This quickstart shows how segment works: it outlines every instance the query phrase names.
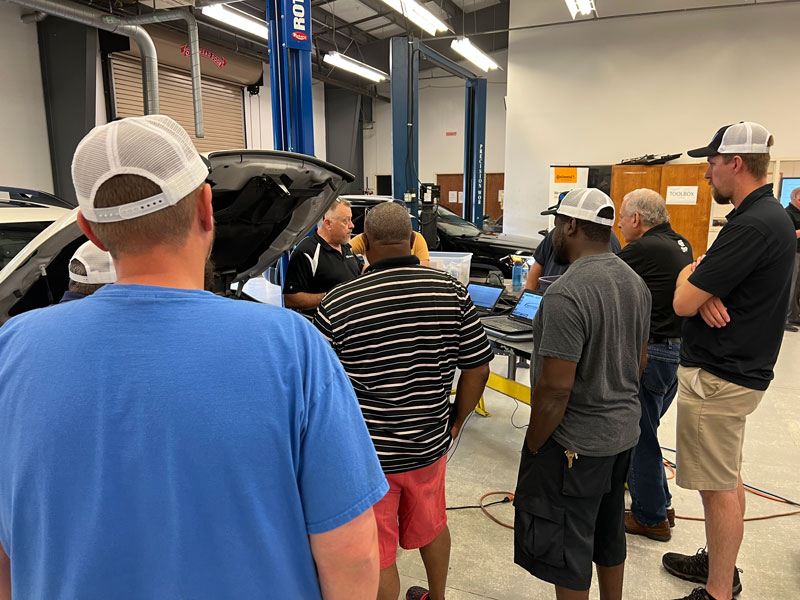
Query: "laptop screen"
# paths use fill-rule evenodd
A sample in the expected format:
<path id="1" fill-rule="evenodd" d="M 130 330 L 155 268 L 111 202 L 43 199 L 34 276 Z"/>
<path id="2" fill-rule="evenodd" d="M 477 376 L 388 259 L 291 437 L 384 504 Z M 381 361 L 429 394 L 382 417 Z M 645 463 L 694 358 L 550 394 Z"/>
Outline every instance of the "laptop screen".
<path id="1" fill-rule="evenodd" d="M 468 291 L 475 306 L 492 309 L 493 308 L 505 288 L 471 283 L 468 286 Z"/>
<path id="2" fill-rule="evenodd" d="M 527 320 L 532 320 L 538 309 L 542 300 L 542 296 L 531 292 L 525 291 L 523 293 L 511 314 L 516 317 L 523 318 Z"/>

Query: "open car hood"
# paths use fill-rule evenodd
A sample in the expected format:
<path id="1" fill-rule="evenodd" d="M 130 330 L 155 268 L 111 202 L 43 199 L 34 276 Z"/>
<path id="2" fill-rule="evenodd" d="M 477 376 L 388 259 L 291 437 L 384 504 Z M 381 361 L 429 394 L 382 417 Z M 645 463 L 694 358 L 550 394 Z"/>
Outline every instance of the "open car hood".
<path id="1" fill-rule="evenodd" d="M 355 179 L 351 174 L 333 165 L 310 156 L 279 151 L 241 150 L 215 152 L 206 156 L 211 168 L 208 180 L 212 187 L 215 222 L 215 239 L 212 255 L 215 267 L 214 291 L 229 295 L 231 284 L 244 281 L 261 274 L 304 237 L 322 217 L 344 185 Z M 68 260 L 85 238 L 77 226 L 75 209 L 53 223 L 35 238 L 0 271 L 0 324 L 17 314 L 58 301 L 66 288 Z"/>
<path id="2" fill-rule="evenodd" d="M 353 175 L 333 165 L 309 156 L 285 152 L 248 150 L 215 152 L 208 155 L 211 171 L 208 179 L 212 186 L 215 221 L 215 241 L 212 253 L 216 273 L 230 284 L 260 275 L 283 254 L 310 232 L 345 185 L 355 180 Z"/>

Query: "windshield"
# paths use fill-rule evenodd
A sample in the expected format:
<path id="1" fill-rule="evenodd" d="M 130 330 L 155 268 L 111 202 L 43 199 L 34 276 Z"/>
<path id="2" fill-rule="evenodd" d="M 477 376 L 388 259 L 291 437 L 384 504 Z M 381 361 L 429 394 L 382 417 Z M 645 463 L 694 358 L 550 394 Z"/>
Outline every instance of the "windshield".
<path id="1" fill-rule="evenodd" d="M 481 232 L 476 226 L 460 217 L 445 207 L 438 205 L 438 226 L 442 228 L 447 235 L 458 237 L 473 237 L 478 236 Z"/>
<path id="2" fill-rule="evenodd" d="M 0 223 L 0 269 L 6 266 L 11 260 L 18 253 L 35 237 L 51 223 L 49 220 L 42 222 L 8 223 Z"/>

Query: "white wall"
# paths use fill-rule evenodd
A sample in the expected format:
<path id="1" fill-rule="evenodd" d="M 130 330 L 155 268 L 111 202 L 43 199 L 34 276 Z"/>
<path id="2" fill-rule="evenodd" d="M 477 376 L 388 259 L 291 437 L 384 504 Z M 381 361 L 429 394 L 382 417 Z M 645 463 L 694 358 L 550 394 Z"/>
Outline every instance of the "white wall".
<path id="1" fill-rule="evenodd" d="M 681 152 L 706 144 L 720 126 L 741 120 L 757 121 L 767 126 L 777 139 L 772 156 L 800 156 L 800 112 L 798 100 L 797 25 L 800 20 L 800 6 L 792 4 L 745 7 L 581 23 L 511 32 L 509 41 L 505 197 L 506 232 L 525 233 L 543 228 L 547 220 L 538 214 L 547 204 L 549 164 L 611 164 L 632 156 Z M 535 5 L 527 0 L 511 0 L 511 27 L 530 24 Z"/>
<path id="2" fill-rule="evenodd" d="M 245 91 L 244 105 L 246 140 L 247 148 L 254 149 L 274 149 L 269 64 L 263 63 L 263 84 L 258 95 L 252 97 Z M 314 155 L 324 160 L 326 156 L 326 150 L 324 96 L 324 83 L 314 80 L 312 86 L 313 125 L 314 129 Z"/>
<path id="3" fill-rule="evenodd" d="M 0 133 L 0 185 L 24 187 L 53 192 L 53 186 L 46 118 L 40 67 L 36 24 L 27 25 L 20 22 L 19 17 L 24 12 L 30 12 L 14 4 L 0 2 L 0 62 Z"/>
<path id="4" fill-rule="evenodd" d="M 419 177 L 422 182 L 435 182 L 437 174 L 463 173 L 465 98 L 464 80 L 457 77 L 445 77 L 433 79 L 423 79 L 428 75 L 424 73 L 419 85 Z M 505 165 L 505 147 L 506 125 L 504 102 L 506 91 L 506 75 L 504 70 L 488 74 L 486 135 L 485 172 L 503 172 Z M 387 102 L 373 101 L 374 128 L 364 131 L 364 164 L 365 174 L 374 190 L 376 175 L 390 175 L 392 171 L 391 106 Z M 491 56 L 500 64 L 505 66 L 505 52 L 499 52 Z M 456 132 L 456 136 L 445 136 L 446 132 Z M 434 70 L 437 75 L 444 72 Z"/>

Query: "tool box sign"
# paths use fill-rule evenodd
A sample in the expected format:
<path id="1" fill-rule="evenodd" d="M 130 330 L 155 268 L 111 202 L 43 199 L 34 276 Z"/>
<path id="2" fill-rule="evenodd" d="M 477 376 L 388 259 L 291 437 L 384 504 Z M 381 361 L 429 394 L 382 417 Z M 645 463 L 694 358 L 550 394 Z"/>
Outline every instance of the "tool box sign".
<path id="1" fill-rule="evenodd" d="M 283 25 L 287 47 L 303 50 L 311 51 L 311 13 L 310 0 L 282 0 L 283 8 Z"/>

